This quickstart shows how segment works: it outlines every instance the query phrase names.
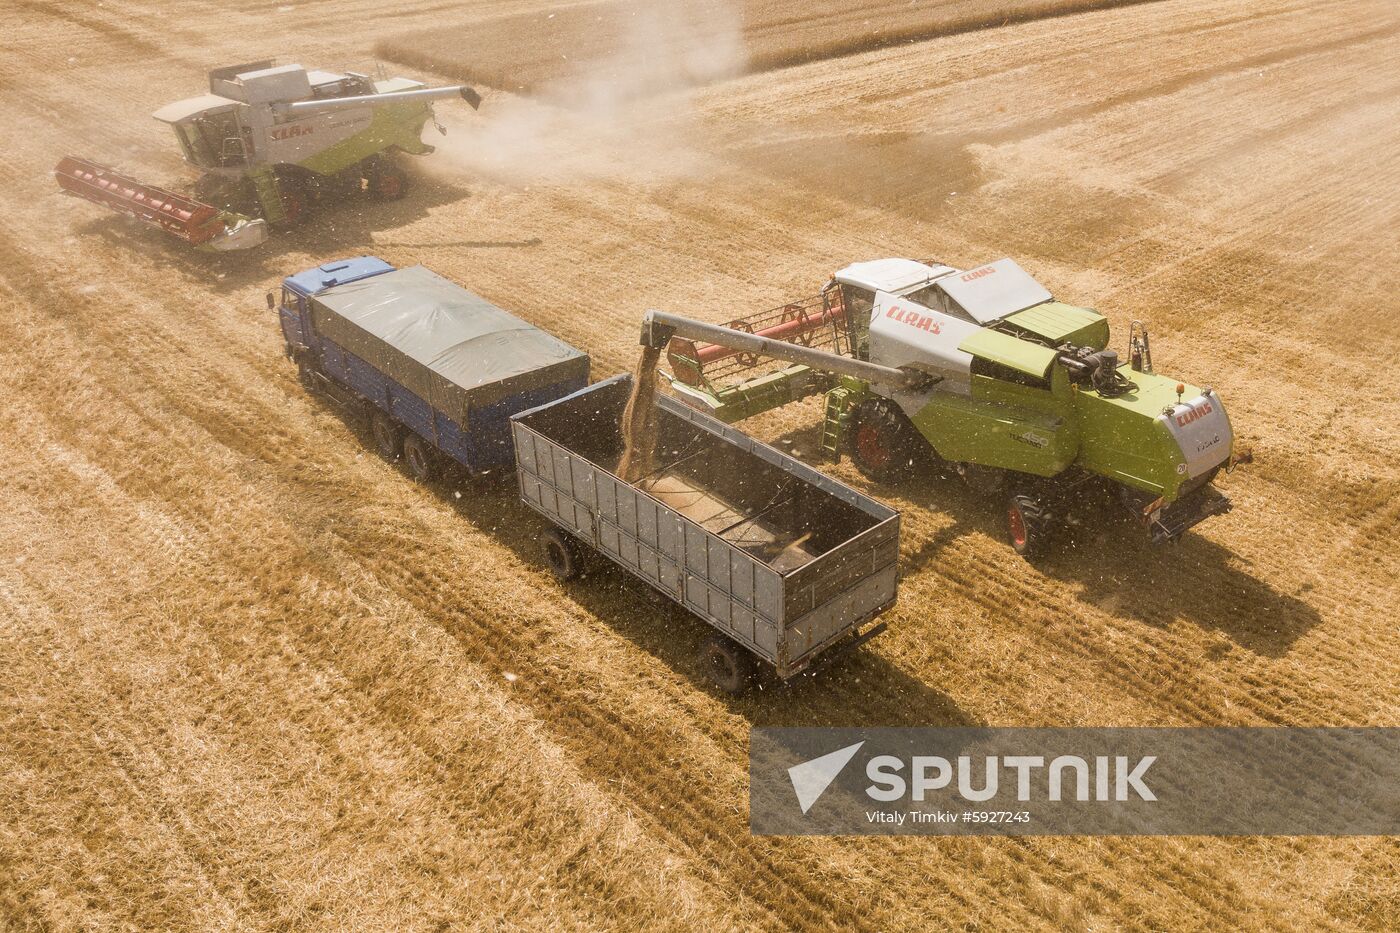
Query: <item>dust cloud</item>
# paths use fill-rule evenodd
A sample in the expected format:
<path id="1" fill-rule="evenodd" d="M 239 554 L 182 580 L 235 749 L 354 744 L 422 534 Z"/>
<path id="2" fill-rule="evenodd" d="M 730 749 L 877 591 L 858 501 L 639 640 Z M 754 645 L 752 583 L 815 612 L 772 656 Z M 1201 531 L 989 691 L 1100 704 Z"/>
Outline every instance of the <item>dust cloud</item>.
<path id="1" fill-rule="evenodd" d="M 597 28 L 617 37 L 597 54 L 588 55 L 584 35 L 579 40 L 585 51 L 566 77 L 549 80 L 529 97 L 488 89 L 479 113 L 441 106 L 438 116 L 449 130 L 428 170 L 440 174 L 472 173 L 508 183 L 561 182 L 622 178 L 641 181 L 699 173 L 703 168 L 687 146 L 692 89 L 742 72 L 747 64 L 741 13 L 729 0 L 664 0 L 620 4 L 603 9 Z"/>

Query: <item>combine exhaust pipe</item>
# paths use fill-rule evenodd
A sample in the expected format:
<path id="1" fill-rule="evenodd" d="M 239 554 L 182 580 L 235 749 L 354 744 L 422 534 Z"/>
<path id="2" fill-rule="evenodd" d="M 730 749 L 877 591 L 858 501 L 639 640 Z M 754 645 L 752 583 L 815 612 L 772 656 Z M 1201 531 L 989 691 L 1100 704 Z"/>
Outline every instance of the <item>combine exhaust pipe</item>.
<path id="1" fill-rule="evenodd" d="M 110 167 L 84 159 L 69 156 L 62 159 L 54 169 L 55 180 L 65 193 L 82 198 L 161 229 L 192 245 L 217 250 L 240 249 L 258 245 L 266 239 L 265 222 L 228 212 L 169 190 L 142 183 Z"/>

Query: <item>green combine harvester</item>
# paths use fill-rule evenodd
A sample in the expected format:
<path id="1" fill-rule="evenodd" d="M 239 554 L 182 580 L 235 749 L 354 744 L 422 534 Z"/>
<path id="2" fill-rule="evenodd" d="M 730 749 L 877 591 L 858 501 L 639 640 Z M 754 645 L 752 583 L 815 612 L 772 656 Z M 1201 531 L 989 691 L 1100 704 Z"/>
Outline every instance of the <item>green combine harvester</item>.
<path id="1" fill-rule="evenodd" d="M 374 78 L 364 74 L 309 71 L 299 65 L 276 66 L 269 60 L 215 69 L 209 73 L 209 93 L 170 104 L 153 115 L 172 128 L 186 162 L 201 172 L 193 197 L 143 183 L 107 165 L 72 156 L 63 158 L 53 172 L 61 190 L 157 227 L 201 249 L 224 251 L 254 247 L 265 241 L 268 227 L 291 227 L 303 222 L 317 203 L 363 192 L 378 200 L 401 198 L 408 180 L 396 161 L 397 152 L 421 155 L 435 151 L 419 137 L 433 115 L 432 100 L 459 96 L 476 109 L 482 98 L 467 86 L 432 88 L 406 78 Z"/>
<path id="2" fill-rule="evenodd" d="M 819 296 L 719 326 L 656 311 L 646 314 L 642 344 L 667 351 L 672 390 L 689 404 L 732 423 L 816 393 L 826 397 L 821 446 L 833 459 L 848 451 L 864 474 L 880 482 L 906 477 L 924 464 L 959 475 L 977 491 L 1005 496 L 1008 539 L 1019 554 L 1041 554 L 1091 490 L 1107 491 L 1157 542 L 1174 541 L 1196 524 L 1230 509 L 1230 501 L 1212 485 L 1219 474 L 1250 458 L 1234 452 L 1232 425 L 1217 393 L 1154 373 L 1147 330 L 1134 321 L 1126 364 L 1109 347 L 1109 322 L 1093 310 L 1061 303 L 1010 258 L 966 271 L 935 263 L 887 259 L 853 264 L 838 272 Z M 775 369 L 765 358 L 788 363 Z"/>

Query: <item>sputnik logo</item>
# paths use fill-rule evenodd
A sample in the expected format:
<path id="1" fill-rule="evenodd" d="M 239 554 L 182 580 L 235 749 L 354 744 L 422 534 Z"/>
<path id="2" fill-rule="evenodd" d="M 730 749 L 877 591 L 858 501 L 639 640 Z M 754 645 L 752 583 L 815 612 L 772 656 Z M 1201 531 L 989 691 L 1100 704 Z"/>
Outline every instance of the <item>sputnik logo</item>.
<path id="1" fill-rule="evenodd" d="M 864 744 L 865 740 L 788 768 L 788 773 L 803 814 L 808 812 Z"/>

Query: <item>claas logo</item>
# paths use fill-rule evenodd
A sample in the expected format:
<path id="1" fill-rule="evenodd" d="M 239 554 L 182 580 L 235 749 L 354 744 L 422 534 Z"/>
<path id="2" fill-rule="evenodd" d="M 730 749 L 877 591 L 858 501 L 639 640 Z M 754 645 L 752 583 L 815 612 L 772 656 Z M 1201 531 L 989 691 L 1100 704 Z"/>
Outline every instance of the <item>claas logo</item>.
<path id="1" fill-rule="evenodd" d="M 273 129 L 270 134 L 271 138 L 277 140 L 283 140 L 300 136 L 309 135 L 314 132 L 310 126 L 305 124 L 292 124 Z"/>
<path id="2" fill-rule="evenodd" d="M 916 329 L 928 332 L 932 334 L 938 334 L 942 331 L 939 322 L 930 316 L 924 315 L 912 309 L 901 308 L 896 305 L 891 305 L 887 310 L 885 316 L 906 324 Z"/>
<path id="3" fill-rule="evenodd" d="M 1213 408 L 1210 402 L 1208 401 L 1198 408 L 1192 408 L 1183 414 L 1175 416 L 1176 424 L 1183 427 L 1213 412 Z"/>

